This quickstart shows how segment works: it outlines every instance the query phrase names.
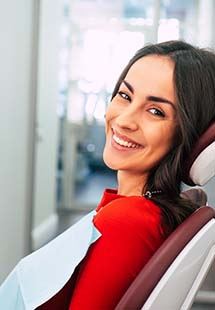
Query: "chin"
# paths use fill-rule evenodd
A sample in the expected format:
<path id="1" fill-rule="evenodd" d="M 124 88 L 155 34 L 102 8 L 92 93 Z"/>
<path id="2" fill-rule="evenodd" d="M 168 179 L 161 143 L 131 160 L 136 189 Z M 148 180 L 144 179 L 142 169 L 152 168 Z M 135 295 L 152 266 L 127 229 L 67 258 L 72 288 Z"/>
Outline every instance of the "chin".
<path id="1" fill-rule="evenodd" d="M 123 165 L 121 160 L 120 163 L 118 160 L 116 161 L 113 160 L 113 158 L 109 158 L 108 156 L 103 155 L 103 160 L 106 166 L 112 170 L 117 171 L 121 170 L 128 171 L 133 171 L 132 167 L 129 165 Z"/>
<path id="2" fill-rule="evenodd" d="M 104 148 L 103 155 L 103 160 L 106 166 L 111 169 L 114 170 L 119 170 L 120 168 L 120 167 L 119 163 L 113 161 L 113 160 L 112 156 L 109 156 Z"/>
<path id="3" fill-rule="evenodd" d="M 109 168 L 113 170 L 118 170 L 119 168 L 117 164 L 115 164 L 110 160 L 108 160 L 103 154 L 103 160 L 106 166 Z"/>

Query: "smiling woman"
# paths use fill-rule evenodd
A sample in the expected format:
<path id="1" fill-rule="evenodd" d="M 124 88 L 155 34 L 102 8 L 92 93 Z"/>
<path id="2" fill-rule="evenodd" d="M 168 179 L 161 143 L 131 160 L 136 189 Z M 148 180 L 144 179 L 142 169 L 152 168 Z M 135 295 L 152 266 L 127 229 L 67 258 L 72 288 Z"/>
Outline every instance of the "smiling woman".
<path id="1" fill-rule="evenodd" d="M 106 113 L 106 142 L 104 150 L 104 162 L 112 169 L 117 170 L 118 188 L 105 190 L 101 201 L 96 210 L 49 244 L 21 262 L 0 290 L 0 309 L 32 309 L 109 310 L 114 309 L 123 295 L 137 275 L 170 233 L 200 206 L 180 197 L 181 185 L 183 178 L 183 168 L 194 144 L 215 121 L 215 55 L 211 52 L 197 48 L 180 41 L 171 41 L 144 47 L 136 53 L 122 73 L 113 92 L 112 98 Z M 16 308 L 17 302 L 26 306 L 22 308 Z"/>
<path id="2" fill-rule="evenodd" d="M 110 112 L 114 103 L 121 115 L 115 118 L 115 125 L 117 120 L 126 122 L 126 117 L 130 117 L 127 121 L 132 122 L 131 116 L 136 110 L 136 126 L 138 121 L 144 131 L 141 138 L 153 146 L 159 136 L 158 148 L 150 159 L 155 165 L 148 170 L 144 160 L 142 164 L 146 170 L 146 179 L 139 183 L 138 189 L 143 194 L 147 191 L 159 191 L 160 195 L 155 195 L 151 198 L 161 208 L 163 215 L 163 224 L 171 231 L 189 215 L 195 207 L 192 203 L 183 201 L 180 196 L 181 186 L 183 178 L 183 168 L 194 143 L 199 137 L 215 119 L 215 109 L 214 105 L 215 85 L 214 77 L 215 67 L 215 57 L 213 52 L 202 49 L 196 48 L 182 41 L 171 41 L 147 46 L 139 50 L 130 61 L 122 73 L 114 89 L 110 106 Z M 169 139 L 170 149 L 163 157 L 159 151 Z M 125 132 L 130 137 L 131 130 L 121 127 L 120 133 Z M 139 171 L 135 156 L 133 166 Z M 127 172 L 123 171 L 118 173 L 118 179 Z M 126 185 L 129 189 L 130 178 L 126 178 Z M 146 117 L 147 113 L 153 114 L 153 118 Z M 155 159 L 160 157 L 160 161 L 156 163 Z M 105 157 L 107 164 L 109 159 Z M 148 133 L 146 138 L 144 132 Z"/>
<path id="3" fill-rule="evenodd" d="M 104 151 L 104 161 L 109 167 L 118 171 L 118 193 L 125 195 L 139 195 L 143 194 L 143 188 L 146 186 L 148 175 L 151 169 L 157 165 L 173 146 L 177 126 L 176 107 L 174 103 L 176 99 L 173 80 L 174 64 L 168 57 L 153 55 L 142 58 L 134 63 L 119 87 L 118 91 L 112 100 L 106 114 L 106 143 Z M 122 183 L 126 180 L 126 184 Z"/>

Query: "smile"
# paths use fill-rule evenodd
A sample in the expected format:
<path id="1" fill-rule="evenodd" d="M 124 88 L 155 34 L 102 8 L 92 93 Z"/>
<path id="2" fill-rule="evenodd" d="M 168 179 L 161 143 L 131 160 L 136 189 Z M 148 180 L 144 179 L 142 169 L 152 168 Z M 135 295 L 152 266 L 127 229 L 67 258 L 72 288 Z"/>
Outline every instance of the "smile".
<path id="1" fill-rule="evenodd" d="M 136 149 L 138 148 L 142 148 L 142 145 L 135 143 L 129 140 L 127 141 L 121 138 L 120 138 L 115 134 L 113 134 L 113 139 L 118 145 L 128 148 Z"/>

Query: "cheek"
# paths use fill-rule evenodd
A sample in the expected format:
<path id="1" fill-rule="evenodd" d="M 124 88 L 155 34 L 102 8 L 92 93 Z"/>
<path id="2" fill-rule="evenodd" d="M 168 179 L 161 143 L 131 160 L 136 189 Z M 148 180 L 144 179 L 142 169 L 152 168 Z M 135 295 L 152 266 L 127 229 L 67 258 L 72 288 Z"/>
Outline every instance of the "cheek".
<path id="1" fill-rule="evenodd" d="M 175 131 L 175 126 L 163 126 L 156 129 L 150 131 L 150 135 L 149 133 L 148 136 L 150 140 L 148 142 L 150 146 L 150 143 L 153 147 L 153 149 L 161 149 L 159 150 L 163 153 L 167 153 L 172 147 L 174 143 Z"/>

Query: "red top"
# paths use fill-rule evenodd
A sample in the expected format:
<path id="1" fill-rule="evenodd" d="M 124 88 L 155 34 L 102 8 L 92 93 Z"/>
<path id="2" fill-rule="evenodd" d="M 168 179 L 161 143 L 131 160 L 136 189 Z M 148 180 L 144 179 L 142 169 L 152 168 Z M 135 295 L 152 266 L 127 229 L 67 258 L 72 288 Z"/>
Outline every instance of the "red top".
<path id="1" fill-rule="evenodd" d="M 91 310 L 109 310 L 114 309 L 120 299 L 134 279 L 153 254 L 164 240 L 161 227 L 161 213 L 159 207 L 155 205 L 152 201 L 140 196 L 119 196 L 115 190 L 106 190 L 100 203 L 97 208 L 98 213 L 94 217 L 94 226 L 103 234 L 95 243 L 91 245 L 83 262 L 82 263 L 69 308 L 71 310 L 80 310 L 84 309 Z"/>

